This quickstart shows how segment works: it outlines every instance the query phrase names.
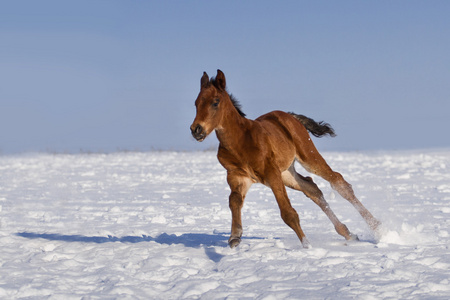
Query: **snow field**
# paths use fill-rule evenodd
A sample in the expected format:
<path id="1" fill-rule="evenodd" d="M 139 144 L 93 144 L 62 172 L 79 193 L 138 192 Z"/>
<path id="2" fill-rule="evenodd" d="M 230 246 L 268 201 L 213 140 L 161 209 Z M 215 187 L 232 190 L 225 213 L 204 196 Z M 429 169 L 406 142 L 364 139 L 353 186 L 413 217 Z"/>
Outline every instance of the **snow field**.
<path id="1" fill-rule="evenodd" d="M 362 241 L 347 242 L 335 232 L 331 223 L 319 208 L 302 194 L 293 190 L 288 191 L 292 203 L 299 213 L 302 227 L 314 248 L 303 250 L 294 232 L 284 224 L 271 191 L 262 185 L 253 185 L 247 196 L 243 211 L 244 237 L 238 249 L 228 249 L 227 244 L 231 223 L 225 171 L 218 162 L 213 152 L 164 152 L 67 155 L 33 154 L 0 157 L 0 298 L 13 299 L 315 299 L 450 299 L 450 254 L 449 250 L 450 214 L 450 150 L 424 150 L 418 151 L 345 153 L 331 152 L 324 154 L 329 164 L 352 184 L 359 199 L 384 224 L 381 236 L 375 238 L 353 207 L 338 195 L 322 179 L 312 176 L 322 190 L 335 213 Z M 297 166 L 298 172 L 309 176 L 301 167 Z"/>

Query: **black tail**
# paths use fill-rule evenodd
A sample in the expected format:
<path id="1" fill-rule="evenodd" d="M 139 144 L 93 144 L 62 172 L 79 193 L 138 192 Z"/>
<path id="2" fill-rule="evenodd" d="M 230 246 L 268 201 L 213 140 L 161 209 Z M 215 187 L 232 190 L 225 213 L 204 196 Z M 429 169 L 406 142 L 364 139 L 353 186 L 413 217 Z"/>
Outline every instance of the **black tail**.
<path id="1" fill-rule="evenodd" d="M 331 125 L 322 121 L 318 122 L 314 121 L 314 120 L 303 115 L 299 115 L 292 112 L 288 112 L 302 123 L 308 131 L 312 134 L 317 137 L 321 137 L 327 134 L 331 136 L 332 137 L 336 136 L 334 130 L 331 126 Z"/>

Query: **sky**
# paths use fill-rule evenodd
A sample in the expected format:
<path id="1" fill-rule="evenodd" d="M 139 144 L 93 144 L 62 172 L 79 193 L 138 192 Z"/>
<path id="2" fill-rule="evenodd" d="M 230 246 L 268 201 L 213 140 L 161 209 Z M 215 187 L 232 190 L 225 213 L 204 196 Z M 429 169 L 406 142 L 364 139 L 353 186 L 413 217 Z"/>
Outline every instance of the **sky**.
<path id="1" fill-rule="evenodd" d="M 218 143 L 214 134 L 201 144 L 191 137 L 189 127 L 195 116 L 194 102 L 200 89 L 200 79 L 204 70 L 212 77 L 219 68 L 225 73 L 228 89 L 241 103 L 244 111 L 251 120 L 272 110 L 291 111 L 331 123 L 338 137 L 313 139 L 320 151 L 394 150 L 450 147 L 450 17 L 450 1 L 105 1 L 44 1 L 0 1 L 0 155 L 41 151 L 60 153 L 165 150 L 202 150 L 214 148 Z"/>

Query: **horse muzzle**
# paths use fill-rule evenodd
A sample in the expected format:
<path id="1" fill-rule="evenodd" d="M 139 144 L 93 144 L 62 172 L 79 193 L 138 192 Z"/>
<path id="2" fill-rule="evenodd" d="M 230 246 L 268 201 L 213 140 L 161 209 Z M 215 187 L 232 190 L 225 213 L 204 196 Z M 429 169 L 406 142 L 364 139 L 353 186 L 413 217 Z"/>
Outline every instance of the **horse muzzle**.
<path id="1" fill-rule="evenodd" d="M 203 127 L 200 125 L 199 124 L 195 125 L 194 124 L 190 127 L 192 136 L 198 141 L 201 142 L 205 139 L 207 135 Z"/>

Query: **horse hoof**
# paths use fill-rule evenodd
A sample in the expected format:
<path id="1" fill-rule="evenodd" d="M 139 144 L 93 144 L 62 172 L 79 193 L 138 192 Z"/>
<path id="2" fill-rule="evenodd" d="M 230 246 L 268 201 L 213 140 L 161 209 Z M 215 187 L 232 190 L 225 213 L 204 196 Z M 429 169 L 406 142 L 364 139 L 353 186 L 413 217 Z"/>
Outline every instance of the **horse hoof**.
<path id="1" fill-rule="evenodd" d="M 312 246 L 309 241 L 305 238 L 304 238 L 301 242 L 304 249 L 311 249 L 312 247 Z"/>
<path id="2" fill-rule="evenodd" d="M 230 239 L 228 243 L 230 247 L 230 248 L 234 248 L 238 246 L 240 244 L 241 240 L 240 238 L 232 238 L 234 239 Z"/>
<path id="3" fill-rule="evenodd" d="M 353 241 L 359 241 L 359 238 L 356 234 L 350 233 L 349 238 L 346 240 Z"/>

